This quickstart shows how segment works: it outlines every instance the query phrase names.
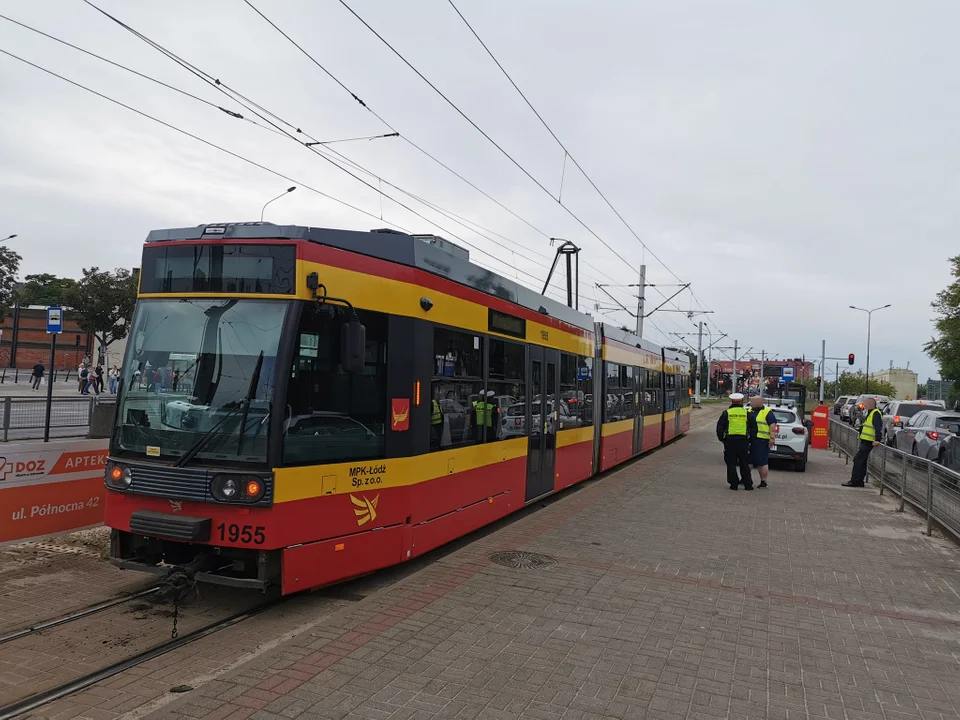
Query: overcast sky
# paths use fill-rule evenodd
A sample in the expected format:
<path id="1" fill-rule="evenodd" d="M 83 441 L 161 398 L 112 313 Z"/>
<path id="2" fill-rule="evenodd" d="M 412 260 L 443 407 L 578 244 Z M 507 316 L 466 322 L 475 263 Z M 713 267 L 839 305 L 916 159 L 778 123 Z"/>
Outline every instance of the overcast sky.
<path id="1" fill-rule="evenodd" d="M 676 300 L 682 310 L 709 308 L 709 324 L 749 347 L 782 357 L 818 354 L 825 338 L 828 356 L 865 355 L 866 316 L 847 307 L 894 305 L 874 315 L 871 368 L 910 364 L 923 381 L 938 371 L 920 347 L 932 334 L 930 301 L 949 281 L 947 257 L 956 254 L 960 108 L 953 75 L 960 64 L 960 5 L 954 1 L 688 1 L 457 0 L 457 5 L 577 160 L 669 271 L 645 249 L 567 162 L 562 201 L 623 258 L 618 258 L 494 148 L 336 1 L 254 0 L 257 6 L 396 129 L 537 228 L 532 229 L 398 138 L 332 145 L 390 183 L 499 234 L 475 232 L 382 185 L 435 224 L 417 217 L 288 139 L 132 76 L 0 19 L 1 47 L 293 178 L 290 183 L 0 54 L 0 237 L 16 232 L 24 271 L 79 276 L 81 267 L 134 267 L 149 229 L 258 219 L 262 204 L 292 184 L 306 184 L 371 213 L 370 217 L 302 188 L 268 207 L 265 220 L 362 230 L 394 223 L 415 232 L 434 232 L 471 248 L 471 259 L 532 286 L 543 282 L 552 253 L 547 236 L 570 239 L 583 248 L 581 294 L 589 308 L 604 297 L 593 283 L 635 284 L 634 269 L 646 262 L 648 280 L 670 295 L 677 276 L 694 287 Z M 128 2 L 102 0 L 101 7 L 320 141 L 390 132 L 386 127 L 239 0 Z M 444 0 L 350 0 L 350 5 L 554 195 L 560 188 L 564 154 Z M 0 1 L 0 12 L 235 111 L 243 109 L 79 0 Z M 665 333 L 696 331 L 685 313 L 655 313 L 643 335 L 658 342 L 679 342 Z M 629 308 L 631 289 L 612 290 Z M 635 322 L 621 311 L 612 317 L 620 324 Z M 659 304 L 658 290 L 648 289 L 649 302 Z"/>

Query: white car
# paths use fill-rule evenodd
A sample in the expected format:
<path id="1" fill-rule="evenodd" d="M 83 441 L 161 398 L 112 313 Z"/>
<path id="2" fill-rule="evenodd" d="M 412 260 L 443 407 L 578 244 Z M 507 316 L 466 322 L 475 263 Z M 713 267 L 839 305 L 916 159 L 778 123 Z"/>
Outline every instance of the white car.
<path id="1" fill-rule="evenodd" d="M 772 417 L 767 417 L 770 424 L 777 423 L 779 427 L 775 437 L 776 446 L 770 450 L 769 457 L 773 459 L 786 459 L 794 461 L 794 467 L 797 472 L 805 472 L 808 456 L 810 440 L 810 433 L 803 420 L 797 413 L 793 406 L 779 405 L 770 406 Z"/>

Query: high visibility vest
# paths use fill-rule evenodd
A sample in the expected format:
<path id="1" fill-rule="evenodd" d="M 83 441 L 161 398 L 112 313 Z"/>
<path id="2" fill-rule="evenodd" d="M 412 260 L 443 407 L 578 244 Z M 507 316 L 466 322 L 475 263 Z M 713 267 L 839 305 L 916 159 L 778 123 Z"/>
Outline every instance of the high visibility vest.
<path id="1" fill-rule="evenodd" d="M 756 418 L 758 427 L 758 431 L 757 435 L 758 439 L 770 439 L 770 428 L 767 419 L 768 416 L 771 412 L 770 408 L 765 407 L 758 410 L 756 414 Z"/>
<path id="2" fill-rule="evenodd" d="M 734 406 L 727 409 L 728 425 L 727 436 L 747 436 L 747 410 L 740 406 Z"/>
<path id="3" fill-rule="evenodd" d="M 493 418 L 493 405 L 483 401 L 476 401 L 472 404 L 475 410 L 477 426 L 491 426 Z"/>
<path id="4" fill-rule="evenodd" d="M 432 406 L 431 425 L 438 425 L 442 423 L 442 417 L 440 404 L 434 399 L 432 402 Z"/>
<path id="5" fill-rule="evenodd" d="M 879 409 L 873 408 L 867 415 L 864 420 L 859 436 L 860 439 L 865 441 L 874 442 L 877 440 L 876 435 L 876 430 L 873 424 L 873 416 L 880 413 Z"/>

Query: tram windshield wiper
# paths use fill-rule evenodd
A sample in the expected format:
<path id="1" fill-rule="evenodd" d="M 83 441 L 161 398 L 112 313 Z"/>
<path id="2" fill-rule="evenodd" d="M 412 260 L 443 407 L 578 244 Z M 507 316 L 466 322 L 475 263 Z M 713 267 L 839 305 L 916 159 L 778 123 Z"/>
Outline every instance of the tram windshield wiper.
<path id="1" fill-rule="evenodd" d="M 239 455 L 245 430 L 246 421 L 256 388 L 259 381 L 264 355 L 262 349 L 258 358 L 256 367 L 251 376 L 244 398 L 238 405 L 231 409 L 216 423 L 202 435 L 183 453 L 173 465 L 173 467 L 182 467 L 194 457 L 206 444 L 226 423 L 230 419 L 243 410 L 243 419 L 240 425 L 240 440 L 238 450 Z"/>
<path id="2" fill-rule="evenodd" d="M 193 458 L 220 429 L 225 425 L 228 420 L 236 415 L 244 407 L 244 403 L 242 402 L 235 407 L 232 408 L 216 423 L 205 432 L 181 455 L 173 465 L 173 467 L 182 467 Z"/>

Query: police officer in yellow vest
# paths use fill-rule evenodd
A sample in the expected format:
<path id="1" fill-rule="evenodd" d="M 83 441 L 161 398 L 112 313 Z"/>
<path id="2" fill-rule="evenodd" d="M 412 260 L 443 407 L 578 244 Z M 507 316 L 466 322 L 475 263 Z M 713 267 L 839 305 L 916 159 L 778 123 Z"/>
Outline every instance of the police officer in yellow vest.
<path id="1" fill-rule="evenodd" d="M 763 400 L 761 396 L 754 396 L 750 398 L 751 412 L 757 424 L 757 437 L 751 441 L 751 465 L 757 469 L 760 476 L 759 488 L 767 488 L 769 450 L 775 447 L 775 438 L 779 428 L 770 408 L 764 407 Z"/>
<path id="2" fill-rule="evenodd" d="M 740 483 L 744 484 L 746 490 L 753 490 L 753 485 L 749 462 L 750 443 L 757 435 L 757 425 L 755 417 L 743 407 L 744 396 L 740 393 L 730 394 L 731 405 L 721 414 L 716 427 L 717 438 L 724 444 L 724 458 L 727 470 L 727 481 L 731 490 L 737 490 Z M 739 478 L 737 473 L 738 467 L 740 472 Z"/>
<path id="3" fill-rule="evenodd" d="M 489 390 L 485 396 L 482 392 L 473 404 L 475 443 L 483 443 L 485 434 L 487 442 L 493 440 L 492 427 L 495 407 L 492 402 L 493 392 Z"/>
<path id="4" fill-rule="evenodd" d="M 865 417 L 859 433 L 859 447 L 854 459 L 850 482 L 841 484 L 846 487 L 864 487 L 867 473 L 869 455 L 872 449 L 879 444 L 879 439 L 882 435 L 882 415 L 876 407 L 876 399 L 868 398 L 864 402 Z"/>

